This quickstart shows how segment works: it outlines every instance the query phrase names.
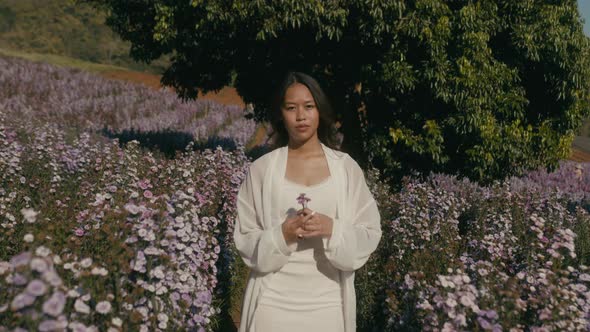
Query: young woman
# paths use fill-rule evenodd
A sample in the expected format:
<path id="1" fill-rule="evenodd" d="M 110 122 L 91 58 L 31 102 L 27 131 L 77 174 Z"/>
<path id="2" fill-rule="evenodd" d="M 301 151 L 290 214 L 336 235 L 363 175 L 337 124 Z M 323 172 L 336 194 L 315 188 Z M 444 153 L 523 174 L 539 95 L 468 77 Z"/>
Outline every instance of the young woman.
<path id="1" fill-rule="evenodd" d="M 363 171 L 349 155 L 335 149 L 332 115 L 328 100 L 317 82 L 307 74 L 292 72 L 287 75 L 276 98 L 271 121 L 276 137 L 277 148 L 255 160 L 251 165 L 240 187 L 237 198 L 237 216 L 234 233 L 234 242 L 245 264 L 251 268 L 242 305 L 240 332 L 304 331 L 309 332 L 356 332 L 356 297 L 354 287 L 354 271 L 363 266 L 377 246 L 381 237 L 380 216 L 377 205 L 366 184 Z"/>

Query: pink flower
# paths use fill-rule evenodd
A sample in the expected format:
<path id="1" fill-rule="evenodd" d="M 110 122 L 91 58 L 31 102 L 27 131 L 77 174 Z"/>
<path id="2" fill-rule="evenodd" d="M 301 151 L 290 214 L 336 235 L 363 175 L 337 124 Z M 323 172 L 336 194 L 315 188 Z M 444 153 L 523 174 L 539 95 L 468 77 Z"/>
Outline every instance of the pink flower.
<path id="1" fill-rule="evenodd" d="M 145 180 L 141 180 L 138 182 L 138 186 L 143 190 L 145 190 L 152 186 L 149 183 L 149 179 L 143 179 Z"/>
<path id="2" fill-rule="evenodd" d="M 153 193 L 151 191 L 147 190 L 145 190 L 143 194 L 144 197 L 150 199 L 148 198 L 152 198 L 153 197 Z"/>
<path id="3" fill-rule="evenodd" d="M 85 233 L 85 231 L 81 228 L 76 228 L 74 232 L 76 236 L 80 237 L 84 235 Z"/>

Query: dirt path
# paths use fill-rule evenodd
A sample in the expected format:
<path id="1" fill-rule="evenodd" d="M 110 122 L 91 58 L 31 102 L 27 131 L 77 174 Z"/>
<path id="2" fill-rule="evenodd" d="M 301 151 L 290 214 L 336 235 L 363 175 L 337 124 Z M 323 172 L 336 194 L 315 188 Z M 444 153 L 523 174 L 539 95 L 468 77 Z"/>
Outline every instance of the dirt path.
<path id="1" fill-rule="evenodd" d="M 105 77 L 113 79 L 118 79 L 146 85 L 152 88 L 158 89 L 161 87 L 160 78 L 158 75 L 146 73 L 129 71 L 108 71 L 100 73 Z M 210 92 L 204 95 L 200 91 L 198 97 L 201 98 L 215 101 L 221 104 L 232 105 L 238 105 L 242 107 L 246 106 L 234 87 L 225 87 L 218 92 Z"/>
<path id="2" fill-rule="evenodd" d="M 572 148 L 572 152 L 568 160 L 570 160 L 578 162 L 590 162 L 590 153 L 580 150 L 576 148 Z"/>

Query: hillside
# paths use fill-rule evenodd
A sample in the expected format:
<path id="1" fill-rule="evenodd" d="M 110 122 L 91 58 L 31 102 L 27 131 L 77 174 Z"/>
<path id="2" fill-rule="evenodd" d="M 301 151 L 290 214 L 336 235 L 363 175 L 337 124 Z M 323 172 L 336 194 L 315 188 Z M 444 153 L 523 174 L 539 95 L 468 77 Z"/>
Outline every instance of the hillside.
<path id="1" fill-rule="evenodd" d="M 135 62 L 128 55 L 130 43 L 123 41 L 104 23 L 106 16 L 89 5 L 76 3 L 72 0 L 2 0 L 0 4 L 0 48 L 12 50 L 43 54 L 60 55 L 96 63 L 113 65 L 139 71 L 145 71 L 153 73 L 162 73 L 167 63 L 167 59 L 160 59 L 149 65 Z"/>

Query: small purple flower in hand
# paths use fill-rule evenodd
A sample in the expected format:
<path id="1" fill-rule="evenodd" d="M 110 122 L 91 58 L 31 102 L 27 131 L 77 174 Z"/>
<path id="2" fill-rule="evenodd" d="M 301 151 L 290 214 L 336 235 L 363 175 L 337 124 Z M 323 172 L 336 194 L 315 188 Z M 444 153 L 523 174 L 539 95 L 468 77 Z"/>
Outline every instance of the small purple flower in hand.
<path id="1" fill-rule="evenodd" d="M 312 199 L 305 197 L 305 193 L 301 193 L 297 198 L 297 202 L 302 205 L 303 208 L 306 208 L 306 203 L 310 201 Z"/>

